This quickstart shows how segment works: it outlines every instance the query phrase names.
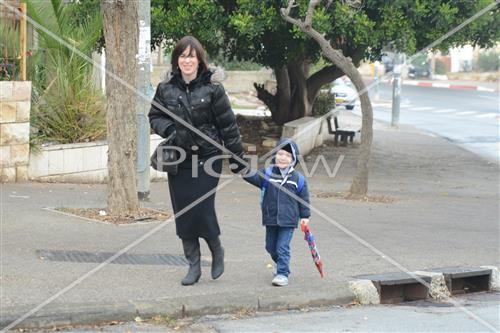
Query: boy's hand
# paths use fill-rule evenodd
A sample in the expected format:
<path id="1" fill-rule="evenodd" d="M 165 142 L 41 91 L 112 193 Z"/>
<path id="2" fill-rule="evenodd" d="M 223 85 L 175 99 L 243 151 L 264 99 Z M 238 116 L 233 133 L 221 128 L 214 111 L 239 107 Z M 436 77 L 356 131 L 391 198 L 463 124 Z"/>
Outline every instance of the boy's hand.
<path id="1" fill-rule="evenodd" d="M 302 218 L 300 221 L 300 223 L 304 225 L 304 226 L 308 226 L 309 222 L 309 219 L 307 218 Z"/>

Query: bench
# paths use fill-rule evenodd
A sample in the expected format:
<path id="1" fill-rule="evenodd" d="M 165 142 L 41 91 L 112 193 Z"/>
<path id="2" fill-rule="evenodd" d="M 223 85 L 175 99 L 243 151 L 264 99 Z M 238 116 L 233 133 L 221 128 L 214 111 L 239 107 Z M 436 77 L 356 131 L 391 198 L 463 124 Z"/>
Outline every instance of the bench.
<path id="1" fill-rule="evenodd" d="M 337 146 L 339 141 L 339 136 L 340 138 L 340 142 L 345 146 L 347 146 L 348 139 L 351 144 L 352 142 L 356 132 L 359 132 L 359 130 L 350 129 L 346 128 L 342 129 L 339 129 L 338 118 L 336 114 L 333 114 L 327 118 L 327 122 L 329 134 L 333 134 L 334 136 L 334 145 Z M 331 122 L 333 118 L 335 130 L 332 128 L 332 124 Z"/>

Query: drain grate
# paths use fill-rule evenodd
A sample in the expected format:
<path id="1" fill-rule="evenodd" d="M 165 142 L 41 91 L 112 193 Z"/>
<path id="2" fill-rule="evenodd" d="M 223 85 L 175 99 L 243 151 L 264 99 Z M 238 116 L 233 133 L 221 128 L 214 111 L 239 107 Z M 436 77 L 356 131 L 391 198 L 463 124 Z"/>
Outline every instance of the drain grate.
<path id="1" fill-rule="evenodd" d="M 37 250 L 36 252 L 38 257 L 43 260 L 62 262 L 87 263 L 102 263 L 116 254 L 112 252 L 90 252 L 66 250 Z M 113 261 L 112 264 L 133 265 L 157 265 L 180 266 L 188 266 L 188 263 L 184 256 L 180 255 L 164 254 L 131 254 L 125 253 Z M 201 263 L 202 266 L 210 266 L 209 262 L 202 260 Z"/>

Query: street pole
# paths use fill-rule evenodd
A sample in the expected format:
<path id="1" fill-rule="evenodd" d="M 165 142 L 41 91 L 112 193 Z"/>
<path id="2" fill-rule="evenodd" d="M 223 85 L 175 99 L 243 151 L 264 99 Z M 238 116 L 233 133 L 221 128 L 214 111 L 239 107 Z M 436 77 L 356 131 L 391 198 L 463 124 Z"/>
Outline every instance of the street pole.
<path id="1" fill-rule="evenodd" d="M 401 58 L 401 54 L 396 53 L 395 58 L 395 63 L 393 73 L 393 80 L 392 103 L 392 115 L 391 126 L 395 127 L 399 126 L 400 102 L 401 86 L 401 77 L 402 69 Z"/>
<path id="2" fill-rule="evenodd" d="M 138 196 L 140 200 L 148 200 L 150 191 L 150 164 L 149 160 L 150 142 L 150 129 L 147 115 L 150 107 L 150 101 L 146 100 L 138 95 L 136 101 L 137 124 L 138 128 L 137 155 L 137 182 Z M 150 79 L 151 77 L 151 36 L 150 13 L 150 0 L 140 0 L 138 4 L 139 41 L 137 58 L 137 71 L 136 75 L 137 89 L 142 95 L 152 96 Z"/>
<path id="3" fill-rule="evenodd" d="M 375 91 L 375 100 L 380 100 L 379 85 L 379 65 L 378 61 L 374 63 L 374 73 Z"/>

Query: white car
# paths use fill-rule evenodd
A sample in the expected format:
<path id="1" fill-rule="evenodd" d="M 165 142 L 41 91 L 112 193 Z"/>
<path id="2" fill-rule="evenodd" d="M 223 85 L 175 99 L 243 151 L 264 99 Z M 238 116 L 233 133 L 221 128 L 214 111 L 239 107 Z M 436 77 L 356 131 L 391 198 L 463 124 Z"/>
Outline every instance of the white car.
<path id="1" fill-rule="evenodd" d="M 330 93 L 335 94 L 336 106 L 345 106 L 346 110 L 351 110 L 355 108 L 355 103 L 358 97 L 357 91 L 352 84 L 349 79 L 345 78 L 338 78 L 333 82 L 333 86 L 330 91 Z"/>

